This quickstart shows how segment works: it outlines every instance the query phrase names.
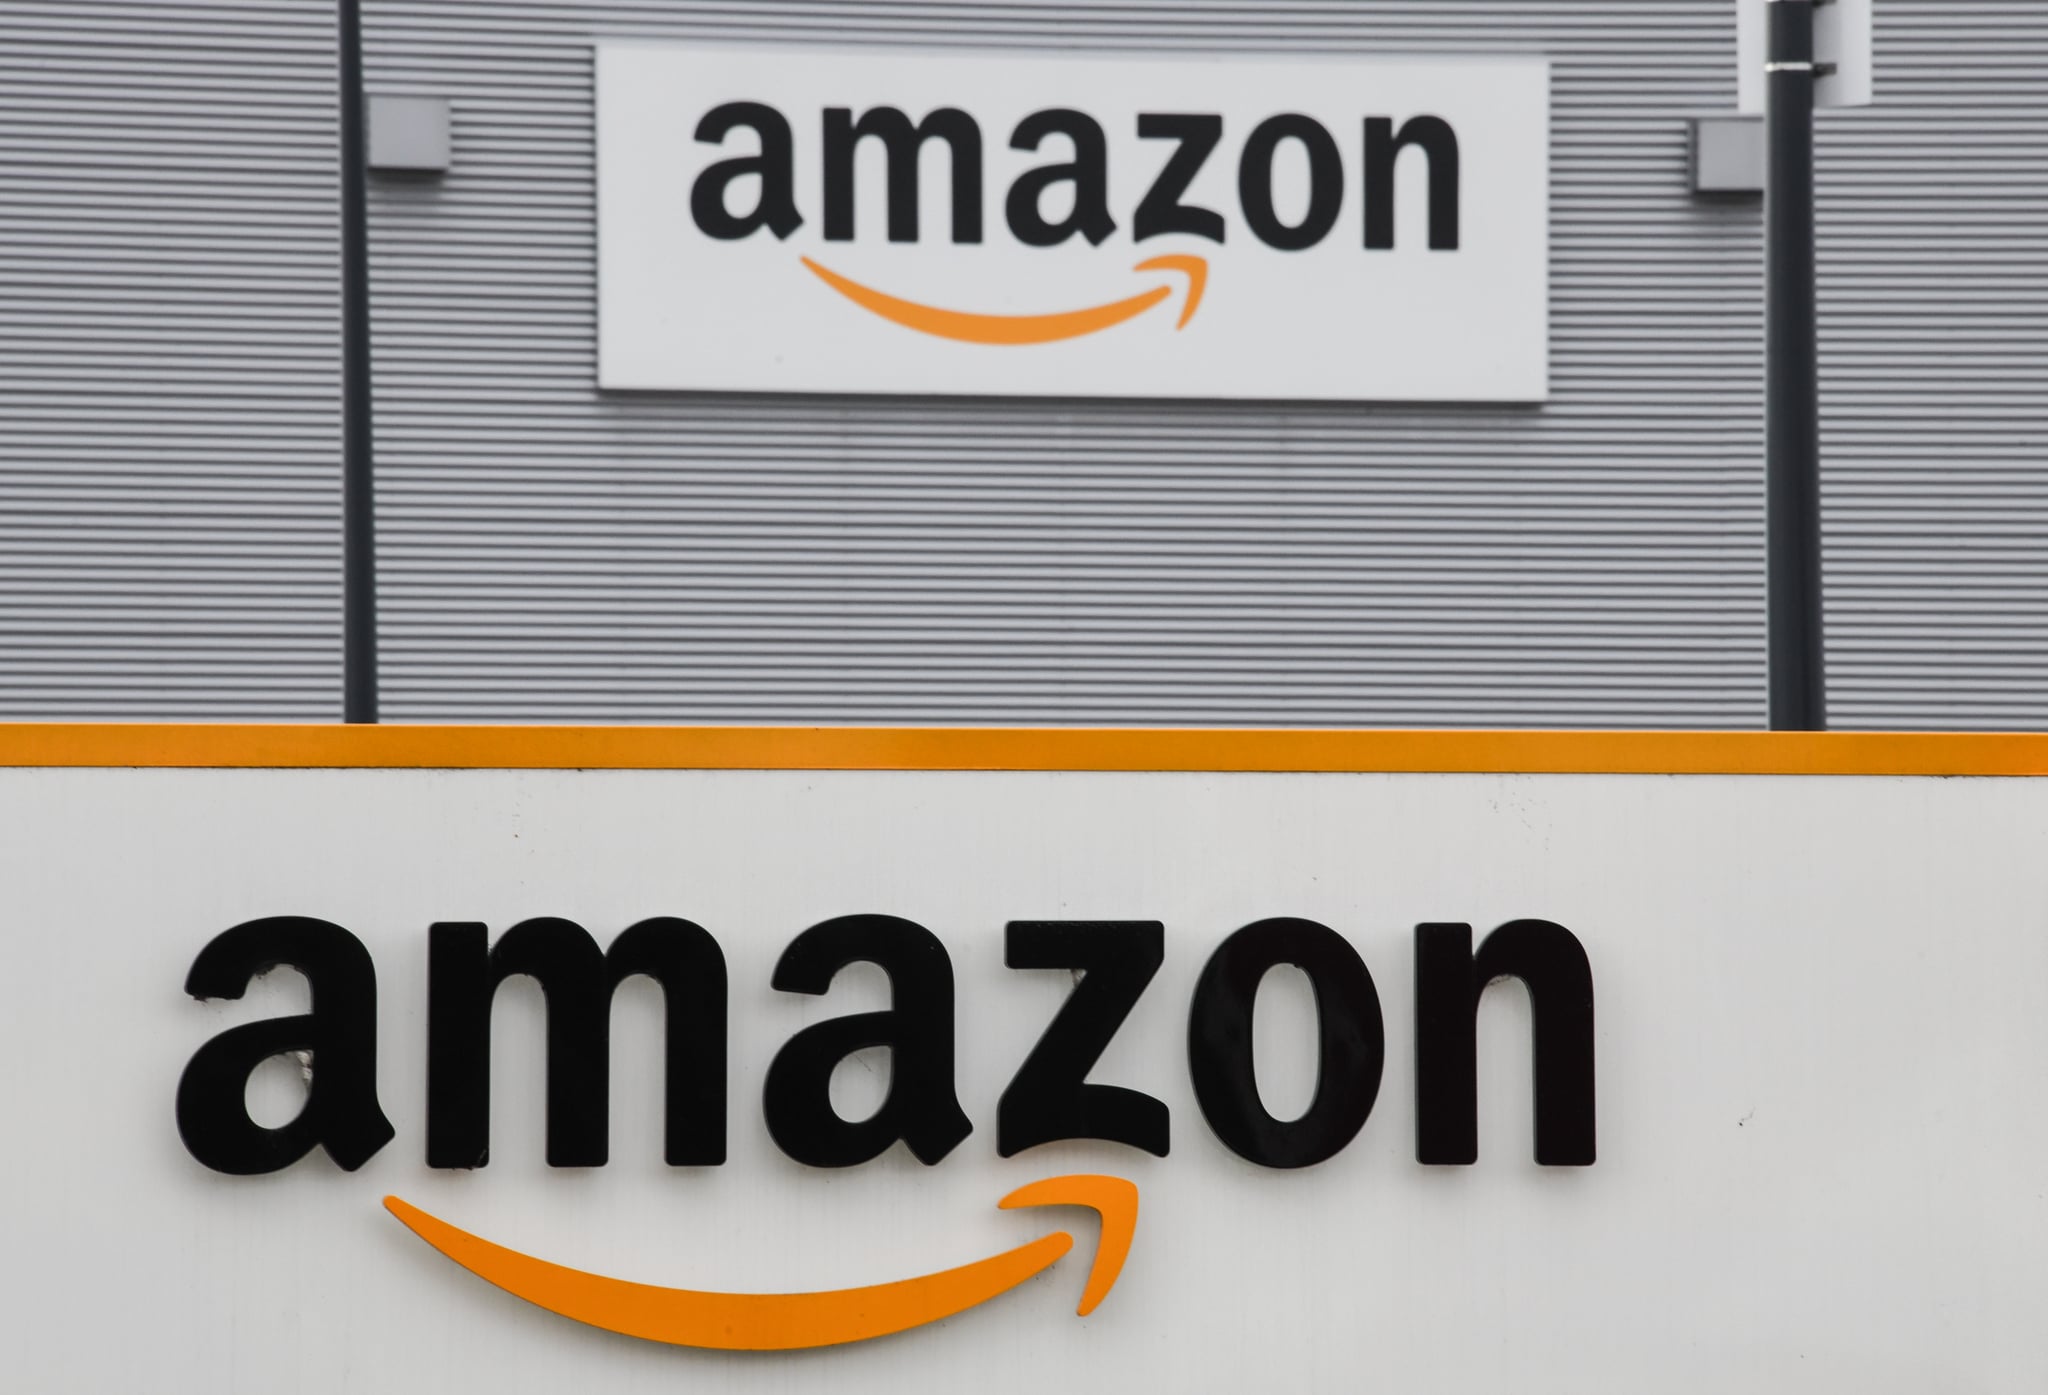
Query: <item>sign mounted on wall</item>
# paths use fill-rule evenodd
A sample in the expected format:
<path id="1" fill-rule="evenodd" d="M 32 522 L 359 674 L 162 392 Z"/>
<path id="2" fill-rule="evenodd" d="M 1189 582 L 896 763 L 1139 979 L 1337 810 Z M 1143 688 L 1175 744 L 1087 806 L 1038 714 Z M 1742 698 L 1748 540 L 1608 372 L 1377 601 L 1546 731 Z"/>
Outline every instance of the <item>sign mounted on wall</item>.
<path id="1" fill-rule="evenodd" d="M 614 389 L 1330 400 L 1542 401 L 1548 393 L 1548 63 L 1530 58 L 1260 60 L 1142 59 L 601 44 L 596 50 L 599 387 Z"/>
<path id="2" fill-rule="evenodd" d="M 1871 106 L 1875 99 L 1875 0 L 1827 0 L 1814 8 L 1815 55 L 1818 66 L 1815 88 L 1815 104 L 1822 108 Z M 1767 26 L 1771 0 L 1737 0 L 1738 110 L 1760 116 L 1766 109 Z"/>
<path id="3" fill-rule="evenodd" d="M 14 991 L 0 1021 L 2 1248 L 16 1276 L 8 1388 L 27 1391 L 640 1392 L 1236 1390 L 2029 1390 L 2048 1366 L 2047 1095 L 2045 779 L 1950 778 L 2048 771 L 2048 738 L 1313 732 L 0 727 L 0 965 Z"/>

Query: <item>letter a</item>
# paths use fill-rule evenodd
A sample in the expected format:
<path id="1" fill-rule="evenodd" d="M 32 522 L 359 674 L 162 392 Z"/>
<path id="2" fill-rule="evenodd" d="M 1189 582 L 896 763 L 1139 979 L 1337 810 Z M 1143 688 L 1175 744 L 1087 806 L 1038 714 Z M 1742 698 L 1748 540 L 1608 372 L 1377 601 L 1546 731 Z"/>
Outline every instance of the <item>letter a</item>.
<path id="1" fill-rule="evenodd" d="M 188 1063 L 177 1092 L 176 1115 L 181 1136 L 192 1157 L 215 1171 L 238 1175 L 270 1174 L 296 1162 L 318 1143 L 343 1170 L 354 1171 L 390 1141 L 395 1132 L 379 1107 L 376 1092 L 376 981 L 372 958 L 359 940 L 340 926 L 314 919 L 281 915 L 248 922 L 220 934 L 201 951 L 189 973 L 185 989 L 197 999 L 240 999 L 252 978 L 283 964 L 301 971 L 312 989 L 312 1012 L 233 1027 L 206 1042 Z M 309 1052 L 312 1063 L 307 1101 L 296 1118 L 277 1129 L 260 1126 L 247 1114 L 246 1093 L 249 1074 L 268 1058 L 292 1052 Z"/>

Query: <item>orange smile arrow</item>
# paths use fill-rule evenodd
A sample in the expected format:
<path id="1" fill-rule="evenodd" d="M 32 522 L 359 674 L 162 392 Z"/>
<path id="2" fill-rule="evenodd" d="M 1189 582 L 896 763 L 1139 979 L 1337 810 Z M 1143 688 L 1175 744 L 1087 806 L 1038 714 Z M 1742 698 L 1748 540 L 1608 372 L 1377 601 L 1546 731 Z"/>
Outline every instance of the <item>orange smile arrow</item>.
<path id="1" fill-rule="evenodd" d="M 920 332 L 957 341 L 995 345 L 1029 345 L 1072 339 L 1108 329 L 1135 317 L 1170 297 L 1172 288 L 1163 285 L 1116 302 L 1072 311 L 1035 315 L 993 315 L 951 310 L 900 299 L 847 278 L 803 256 L 802 264 L 843 296 L 880 317 Z M 1204 258 L 1191 255 L 1163 255 L 1138 263 L 1134 271 L 1176 271 L 1188 277 L 1188 296 L 1176 328 L 1185 328 L 1199 307 L 1205 290 L 1208 266 Z"/>
<path id="2" fill-rule="evenodd" d="M 794 1294 L 740 1294 L 674 1289 L 625 1281 L 557 1265 L 500 1246 L 447 1224 L 394 1196 L 385 1197 L 385 1207 L 426 1242 L 459 1265 L 512 1294 L 565 1317 L 609 1331 L 674 1345 L 725 1350 L 792 1350 L 842 1344 L 895 1333 L 955 1315 L 1010 1290 L 1054 1264 L 1072 1248 L 1073 1236 L 1059 1231 L 973 1264 L 905 1280 L 860 1288 Z M 1134 1232 L 1139 1193 L 1133 1183 L 1117 1177 L 1081 1175 L 1045 1179 L 1003 1197 L 1001 1208 L 1080 1204 L 1101 1215 L 1101 1239 L 1077 1313 L 1086 1316 L 1103 1300 L 1118 1277 Z"/>

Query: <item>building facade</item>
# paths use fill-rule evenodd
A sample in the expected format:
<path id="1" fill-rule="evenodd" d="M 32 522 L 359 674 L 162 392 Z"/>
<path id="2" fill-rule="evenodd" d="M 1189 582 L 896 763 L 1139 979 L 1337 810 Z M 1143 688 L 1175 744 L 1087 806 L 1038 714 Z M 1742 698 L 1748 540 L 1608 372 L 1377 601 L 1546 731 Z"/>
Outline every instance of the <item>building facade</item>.
<path id="1" fill-rule="evenodd" d="M 1692 191 L 1688 120 L 1735 106 L 1735 29 L 1730 0 L 1478 0 L 1474 3 L 831 0 L 369 0 L 365 17 L 369 90 L 449 99 L 453 163 L 441 177 L 375 177 L 371 197 L 382 679 L 387 720 L 1751 727 L 1764 720 L 1761 201 Z M 1279 56 L 1533 54 L 1550 59 L 1550 399 L 1542 405 L 1391 405 L 603 392 L 597 385 L 593 44 L 610 38 L 839 48 Z M 329 0 L 15 0 L 0 15 L 0 716 L 331 720 L 340 698 L 340 325 L 334 9 Z M 1879 9 L 1877 106 L 1821 118 L 1825 533 L 1832 721 L 1842 728 L 2016 729 L 2048 724 L 2048 472 L 2036 437 L 2048 409 L 2048 9 L 1997 0 L 1887 0 Z"/>

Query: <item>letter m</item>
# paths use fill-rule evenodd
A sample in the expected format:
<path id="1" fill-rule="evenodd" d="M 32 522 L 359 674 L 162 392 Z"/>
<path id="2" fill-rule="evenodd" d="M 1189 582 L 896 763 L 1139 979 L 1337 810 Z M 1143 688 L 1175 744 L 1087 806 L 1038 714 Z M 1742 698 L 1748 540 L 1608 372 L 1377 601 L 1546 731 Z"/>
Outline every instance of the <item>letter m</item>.
<path id="1" fill-rule="evenodd" d="M 873 136 L 887 149 L 887 235 L 891 242 L 917 242 L 920 231 L 919 166 L 923 143 L 934 138 L 946 141 L 951 157 L 952 238 L 957 244 L 982 242 L 982 152 L 980 127 L 967 113 L 952 107 L 935 110 L 915 127 L 901 110 L 889 107 L 872 108 L 855 121 L 850 108 L 836 107 L 824 111 L 824 234 L 827 240 L 848 241 L 855 236 L 855 157 L 859 141 Z"/>
<path id="2" fill-rule="evenodd" d="M 727 972 L 721 950 L 708 933 L 689 921 L 666 917 L 643 920 L 620 934 L 606 953 L 583 928 L 567 920 L 535 917 L 512 927 L 491 947 L 482 923 L 436 923 L 430 930 L 427 1162 L 435 1168 L 478 1168 L 488 1163 L 491 1013 L 496 989 L 508 976 L 531 975 L 544 991 L 547 1019 L 547 1162 L 552 1166 L 603 1166 L 608 1155 L 610 1009 L 613 992 L 626 978 L 643 973 L 661 984 L 667 1008 L 665 1158 L 670 1165 L 718 1165 L 725 1160 Z"/>

